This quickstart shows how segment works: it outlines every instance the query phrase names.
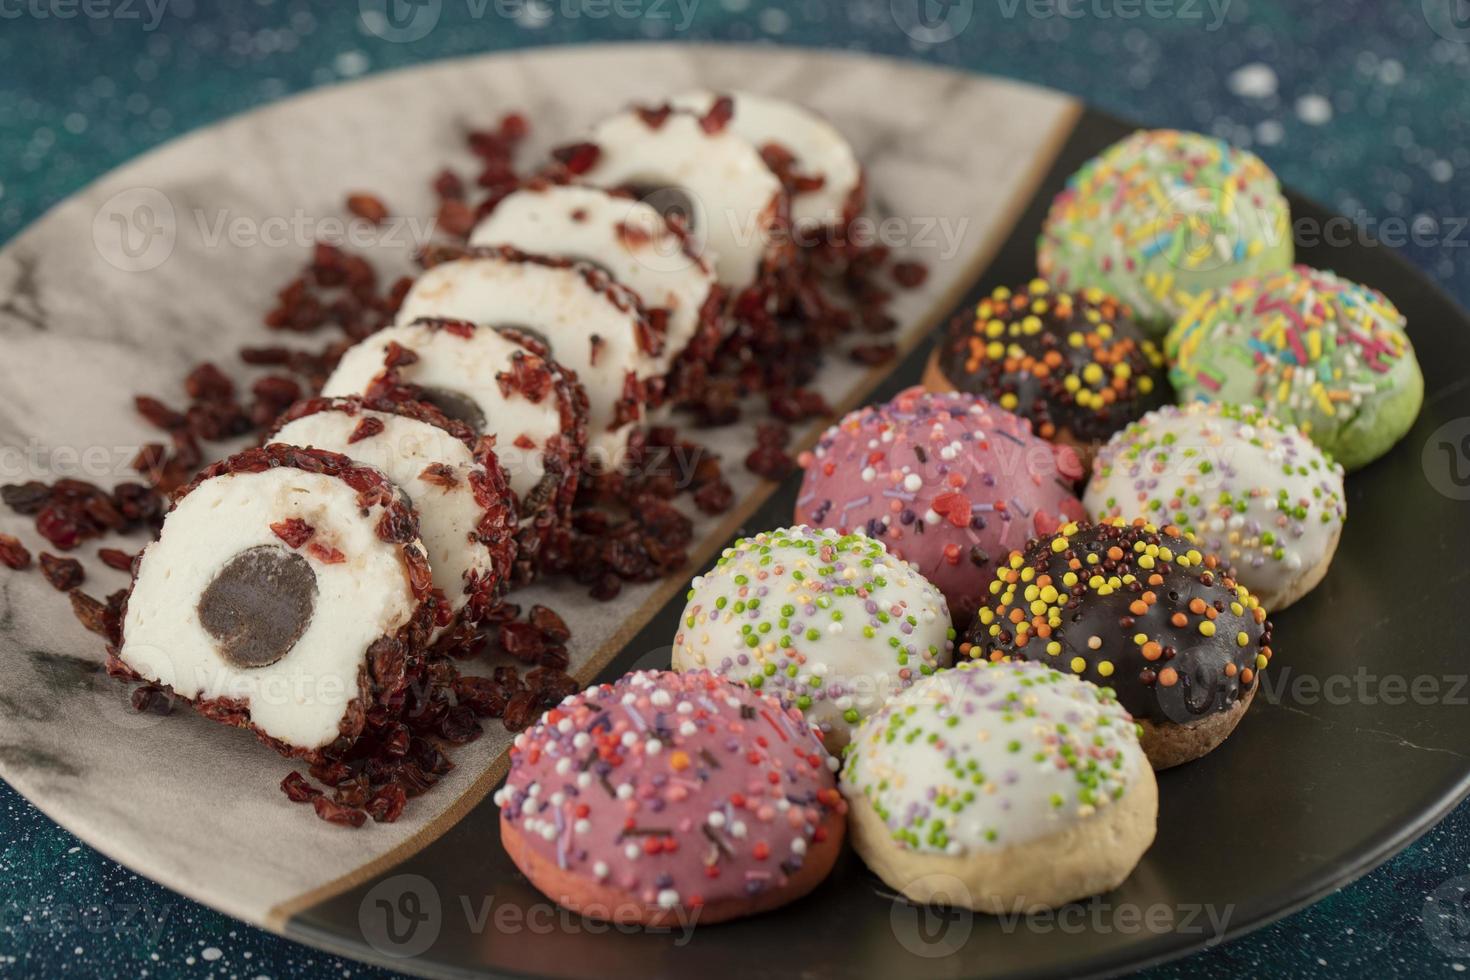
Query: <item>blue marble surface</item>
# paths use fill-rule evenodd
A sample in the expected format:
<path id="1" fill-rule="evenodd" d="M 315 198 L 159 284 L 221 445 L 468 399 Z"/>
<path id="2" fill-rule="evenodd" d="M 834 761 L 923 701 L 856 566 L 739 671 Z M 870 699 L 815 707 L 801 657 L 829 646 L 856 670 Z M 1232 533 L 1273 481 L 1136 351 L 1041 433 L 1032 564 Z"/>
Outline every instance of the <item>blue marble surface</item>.
<path id="1" fill-rule="evenodd" d="M 1284 180 L 1403 244 L 1404 254 L 1470 306 L 1470 242 L 1463 189 L 1470 171 L 1470 4 L 1462 0 L 947 0 L 513 0 L 411 0 L 400 20 L 384 21 L 385 0 L 338 3 L 248 1 L 221 10 L 190 0 L 0 0 L 0 243 L 99 174 L 177 134 L 312 86 L 447 56 L 538 45 L 624 39 L 763 41 L 888 53 L 1018 78 L 1072 92 L 1111 112 L 1147 122 L 1213 132 L 1259 152 Z M 392 975 L 319 953 L 236 923 L 123 869 L 75 840 L 0 782 L 0 976 L 383 977 Z M 1341 892 L 1248 937 L 1151 971 L 1151 977 L 1454 975 L 1470 966 L 1470 916 L 1461 915 L 1461 899 L 1470 882 L 1469 803 L 1395 859 Z M 439 16 L 433 28 L 415 39 L 425 21 L 406 17 L 416 9 Z M 928 4 L 928 28 L 913 18 L 917 3 Z"/>

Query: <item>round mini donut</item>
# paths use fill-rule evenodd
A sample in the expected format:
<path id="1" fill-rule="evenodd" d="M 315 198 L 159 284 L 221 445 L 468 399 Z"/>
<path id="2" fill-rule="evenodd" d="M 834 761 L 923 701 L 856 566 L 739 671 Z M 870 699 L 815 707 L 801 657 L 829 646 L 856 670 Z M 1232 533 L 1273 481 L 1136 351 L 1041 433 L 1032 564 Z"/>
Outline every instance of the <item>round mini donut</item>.
<path id="1" fill-rule="evenodd" d="M 316 761 L 329 749 L 345 748 L 361 733 L 368 710 L 401 695 L 406 669 L 422 656 L 435 616 L 432 577 L 408 498 L 380 472 L 333 453 L 275 444 L 245 451 L 208 468 L 178 495 L 158 538 L 143 550 L 127 601 L 117 658 L 128 671 L 197 704 L 204 716 L 250 730 L 283 753 Z"/>
<path id="2" fill-rule="evenodd" d="M 597 919 L 657 926 L 679 923 L 709 924 L 773 909 L 802 897 L 825 878 L 842 847 L 847 806 L 835 784 L 836 763 L 795 708 L 707 672 L 640 671 L 569 697 L 515 739 L 507 782 L 493 797 L 501 810 L 501 837 L 508 854 L 539 890 L 563 907 Z"/>
<path id="3" fill-rule="evenodd" d="M 1271 624 L 1257 598 L 1231 578 L 1214 555 L 1202 553 L 1193 536 L 1175 527 L 1120 521 L 1070 524 L 1010 555 L 990 587 L 990 597 L 960 646 L 958 654 L 976 659 L 1014 658 L 1038 661 L 1114 689 L 1122 706 L 1142 724 L 1144 747 L 1157 770 L 1204 756 L 1226 738 L 1243 716 L 1271 657 Z"/>
<path id="4" fill-rule="evenodd" d="M 782 99 L 745 92 L 729 92 L 734 108 L 729 128 L 756 147 L 791 194 L 791 222 L 801 232 L 846 228 L 864 210 L 865 184 L 862 168 L 850 144 L 829 121 L 806 107 Z M 721 99 L 720 93 L 697 91 L 677 96 L 671 100 L 673 107 L 704 115 Z"/>
<path id="5" fill-rule="evenodd" d="M 1199 299 L 1168 335 L 1165 345 L 1178 398 L 1257 405 L 1283 422 L 1294 425 L 1350 471 L 1363 467 L 1389 450 L 1411 427 L 1423 402 L 1423 377 L 1405 328 L 1405 318 L 1383 294 L 1325 271 L 1298 266 L 1271 276 L 1242 280 Z"/>
<path id="6" fill-rule="evenodd" d="M 661 359 L 665 344 L 662 321 L 652 322 L 635 294 L 593 266 L 529 254 L 502 246 L 462 250 L 440 248 L 425 257 L 432 264 L 414 283 L 399 308 L 398 324 L 407 324 L 422 318 L 450 318 L 523 331 L 544 341 L 555 361 L 574 374 L 586 392 L 589 407 L 587 458 L 595 469 L 610 471 L 618 468 L 637 423 L 643 419 L 651 396 L 646 385 L 662 378 L 668 367 Z"/>
<path id="7" fill-rule="evenodd" d="M 915 904 L 942 903 L 997 915 L 1035 912 L 1111 890 L 1124 882 L 1156 836 L 1157 786 L 1135 724 L 1110 691 L 1035 663 L 967 663 L 924 679 L 897 696 L 860 726 L 846 755 L 840 786 L 849 803 L 853 846 L 874 872 Z"/>
<path id="8" fill-rule="evenodd" d="M 1174 130 L 1145 130 L 1126 137 L 1080 168 L 1052 203 L 1037 247 L 1040 274 L 1064 291 L 1093 286 L 1124 301 L 1134 312 L 1140 325 L 1154 336 L 1162 336 L 1198 294 L 1248 276 L 1271 274 L 1290 267 L 1294 253 L 1289 208 L 1274 174 L 1257 156 L 1214 137 Z"/>
<path id="9" fill-rule="evenodd" d="M 911 387 L 884 405 L 865 407 L 846 416 L 822 435 L 814 449 L 799 458 L 806 472 L 795 509 L 795 523 L 861 532 L 884 543 L 890 553 L 910 563 L 943 593 L 957 628 L 967 627 L 1001 558 L 1036 535 L 1049 533 L 1066 520 L 1080 518 L 1084 509 L 1071 488 L 1083 473 L 1080 462 L 1071 448 L 1058 448 L 1032 434 L 1029 423 L 981 399 L 965 394 L 935 394 Z"/>
<path id="10" fill-rule="evenodd" d="M 630 108 L 599 123 L 589 138 L 591 165 L 575 175 L 582 181 L 603 187 L 623 189 L 665 211 L 681 213 L 699 250 L 714 265 L 720 283 L 736 293 L 755 283 L 764 273 L 785 267 L 793 255 L 789 229 L 789 200 L 779 179 L 767 166 L 759 151 L 728 124 L 734 108 L 726 98 L 701 115 L 664 106 Z"/>
<path id="11" fill-rule="evenodd" d="M 651 318 L 658 317 L 666 324 L 664 349 L 656 358 L 664 375 L 683 366 L 680 359 L 707 362 L 720 341 L 723 293 L 710 266 L 697 255 L 686 231 L 646 203 L 590 186 L 536 183 L 504 197 L 471 233 L 470 246 L 509 246 L 522 252 L 554 256 L 593 264 L 638 295 Z M 650 386 L 661 384 L 671 398 L 681 394 L 674 378 L 649 378 Z"/>
<path id="12" fill-rule="evenodd" d="M 1168 406 L 1152 412 L 1117 435 L 1101 452 L 1083 501 L 1093 520 L 1142 518 L 1168 522 L 1196 536 L 1202 549 L 1220 557 L 1265 607 L 1278 613 L 1315 587 L 1326 573 L 1335 552 L 1346 514 L 1342 469 L 1300 432 L 1253 407 L 1194 402 L 1181 407 Z"/>
<path id="13" fill-rule="evenodd" d="M 468 321 L 425 318 L 380 330 L 347 350 L 323 388 L 323 396 L 338 397 L 357 395 L 427 401 L 480 435 L 495 436 L 495 450 L 516 498 L 516 512 L 524 526 L 550 527 L 567 521 L 577 488 L 586 446 L 586 392 L 537 339 L 513 330 L 479 326 Z"/>
<path id="14" fill-rule="evenodd" d="M 1135 325 L 1127 308 L 1111 297 L 1091 287 L 1074 294 L 1056 290 L 1038 278 L 1019 291 L 998 287 L 977 305 L 973 318 L 956 318 L 929 361 L 923 383 L 930 391 L 959 391 L 984 398 L 1031 421 L 1040 437 L 1073 446 L 1085 462 L 1117 431 L 1168 399 L 1163 354 Z"/>
<path id="15" fill-rule="evenodd" d="M 674 670 L 709 670 L 792 702 L 818 727 L 829 750 L 836 752 L 849 741 L 853 727 L 883 704 L 893 693 L 952 663 L 955 632 L 942 594 L 907 563 L 891 556 L 882 543 L 868 537 L 800 526 L 760 533 L 728 547 L 710 571 L 693 579 L 671 656 Z"/>
<path id="16" fill-rule="evenodd" d="M 440 630 L 457 621 L 468 624 L 479 623 L 498 600 L 515 559 L 517 519 L 507 484 L 490 439 L 476 439 L 466 425 L 454 422 L 424 403 L 317 398 L 296 403 L 279 421 L 267 441 L 337 452 L 381 471 L 409 495 L 415 504 L 435 586 L 442 594 Z"/>

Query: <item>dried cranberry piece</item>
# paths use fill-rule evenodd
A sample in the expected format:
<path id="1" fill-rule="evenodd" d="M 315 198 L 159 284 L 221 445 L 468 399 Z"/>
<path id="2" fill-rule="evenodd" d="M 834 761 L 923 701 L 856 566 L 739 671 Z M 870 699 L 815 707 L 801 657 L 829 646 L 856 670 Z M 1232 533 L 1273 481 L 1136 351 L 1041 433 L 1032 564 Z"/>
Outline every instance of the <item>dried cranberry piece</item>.
<path id="1" fill-rule="evenodd" d="M 507 730 L 513 732 L 523 731 L 536 721 L 544 709 L 542 708 L 539 695 L 535 692 L 526 689 L 512 697 L 506 708 L 502 721 Z"/>
<path id="2" fill-rule="evenodd" d="M 46 552 L 40 552 L 39 561 L 42 573 L 49 583 L 57 590 L 65 592 L 81 585 L 85 579 L 85 571 L 80 562 L 71 558 L 61 558 Z"/>
<path id="3" fill-rule="evenodd" d="M 301 803 L 309 802 L 323 795 L 319 789 L 312 787 L 298 771 L 292 771 L 280 782 L 280 788 L 292 802 Z"/>
<path id="4" fill-rule="evenodd" d="M 349 807 L 362 807 L 367 803 L 370 793 L 370 786 L 366 775 L 360 775 L 338 785 L 335 789 L 333 795 L 334 802 Z"/>
<path id="5" fill-rule="evenodd" d="M 377 823 L 392 823 L 399 819 L 407 803 L 407 794 L 402 786 L 396 783 L 388 783 L 377 790 L 365 805 L 366 812 Z"/>
<path id="6" fill-rule="evenodd" d="M 436 225 L 441 232 L 453 238 L 467 238 L 477 222 L 476 212 L 462 201 L 455 199 L 444 199 L 441 204 L 436 217 Z"/>
<path id="7" fill-rule="evenodd" d="M 459 704 L 467 707 L 479 717 L 499 717 L 504 713 L 511 695 L 504 686 L 489 678 L 473 676 L 462 676 L 454 682 L 454 692 Z"/>
<path id="8" fill-rule="evenodd" d="M 546 647 L 546 642 L 541 632 L 529 623 L 511 622 L 501 625 L 499 633 L 499 646 L 506 654 L 528 663 L 535 663 Z"/>
<path id="9" fill-rule="evenodd" d="M 721 479 L 704 484 L 695 491 L 694 498 L 696 506 L 705 514 L 714 515 L 728 511 L 734 502 L 734 491 L 729 483 Z"/>
<path id="10" fill-rule="evenodd" d="M 349 445 L 380 434 L 385 430 L 385 424 L 381 419 L 374 417 L 367 417 L 360 420 L 354 428 L 348 439 Z"/>
<path id="11" fill-rule="evenodd" d="M 345 554 L 337 548 L 317 542 L 311 542 L 307 548 L 307 553 L 323 564 L 327 565 L 344 563 L 346 559 Z"/>
<path id="12" fill-rule="evenodd" d="M 711 106 L 700 120 L 700 126 L 704 133 L 713 134 L 723 131 L 734 117 L 734 100 L 728 96 L 720 96 Z"/>
<path id="13" fill-rule="evenodd" d="M 169 408 L 157 399 L 149 396 L 140 395 L 135 397 L 134 402 L 136 410 L 151 424 L 161 429 L 170 431 L 184 427 L 188 421 L 184 415 L 174 410 Z"/>
<path id="14" fill-rule="evenodd" d="M 98 557 L 106 565 L 117 570 L 127 572 L 131 571 L 134 555 L 119 549 L 103 548 L 98 550 Z"/>
<path id="15" fill-rule="evenodd" d="M 235 384 L 214 363 L 204 362 L 194 368 L 186 378 L 184 384 L 186 392 L 192 400 L 231 400 L 235 395 Z"/>
<path id="16" fill-rule="evenodd" d="M 130 693 L 130 703 L 135 712 L 142 713 L 149 713 L 162 716 L 172 714 L 175 698 L 171 693 L 156 685 L 149 684 L 138 687 Z"/>
<path id="17" fill-rule="evenodd" d="M 437 733 L 440 738 L 452 745 L 460 745 L 467 744 L 479 738 L 484 733 L 475 713 L 467 704 L 450 708 L 440 720 Z"/>
<path id="18" fill-rule="evenodd" d="M 552 157 L 562 165 L 573 176 L 584 174 L 600 160 L 601 150 L 595 143 L 581 142 L 557 148 L 552 153 Z"/>
<path id="19" fill-rule="evenodd" d="M 34 516 L 50 501 L 52 493 L 50 487 L 37 481 L 29 481 L 23 484 L 13 484 L 0 487 L 0 498 L 13 512 L 26 516 Z"/>
<path id="20" fill-rule="evenodd" d="M 792 471 L 795 464 L 793 459 L 779 447 L 771 446 L 759 446 L 746 457 L 746 465 L 749 470 L 766 479 L 773 481 L 779 481 Z"/>
<path id="21" fill-rule="evenodd" d="M 570 637 L 571 633 L 563 618 L 553 610 L 546 606 L 537 604 L 532 606 L 529 612 L 529 622 L 547 638 L 555 642 L 565 643 Z"/>
<path id="22" fill-rule="evenodd" d="M 110 638 L 110 633 L 107 608 L 101 601 L 78 590 L 73 590 L 69 595 L 74 614 L 84 627 L 91 632 L 105 638 Z"/>
<path id="23" fill-rule="evenodd" d="M 355 193 L 348 196 L 346 202 L 347 209 L 350 213 L 375 225 L 381 225 L 389 216 L 388 208 L 377 196 L 366 193 Z"/>
<path id="24" fill-rule="evenodd" d="M 275 535 L 293 549 L 298 549 L 308 541 L 315 533 L 313 526 L 299 518 L 290 518 L 284 521 L 271 523 L 270 528 Z"/>
<path id="25" fill-rule="evenodd" d="M 30 552 L 21 543 L 17 538 L 7 534 L 0 534 L 0 562 L 14 570 L 24 570 L 30 566 L 32 559 Z"/>
<path id="26" fill-rule="evenodd" d="M 367 815 L 363 810 L 339 804 L 324 796 L 318 796 L 312 800 L 317 816 L 327 822 L 343 826 L 360 827 L 365 823 Z"/>
<path id="27" fill-rule="evenodd" d="M 913 261 L 896 262 L 890 271 L 895 282 L 905 289 L 914 289 L 920 287 L 928 278 L 928 268 L 921 263 Z"/>
<path id="28" fill-rule="evenodd" d="M 548 707 L 552 707 L 567 697 L 580 691 L 581 687 L 575 679 L 561 670 L 547 667 L 539 667 L 529 672 L 526 679 L 528 689 L 541 695 L 543 703 Z"/>
<path id="29" fill-rule="evenodd" d="M 850 352 L 851 359 L 858 363 L 870 366 L 877 366 L 888 362 L 896 356 L 897 350 L 895 344 L 868 344 L 854 346 Z"/>

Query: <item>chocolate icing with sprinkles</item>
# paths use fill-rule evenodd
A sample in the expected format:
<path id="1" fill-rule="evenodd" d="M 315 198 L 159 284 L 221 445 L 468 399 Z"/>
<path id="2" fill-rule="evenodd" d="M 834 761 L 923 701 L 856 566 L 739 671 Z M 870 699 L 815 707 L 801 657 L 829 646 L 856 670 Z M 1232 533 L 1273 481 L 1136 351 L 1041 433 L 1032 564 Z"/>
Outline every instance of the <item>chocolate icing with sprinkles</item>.
<path id="1" fill-rule="evenodd" d="M 1116 522 L 1070 524 L 1010 555 L 990 586 L 989 599 L 960 646 L 960 655 L 978 659 L 1015 658 L 1042 662 L 1114 689 L 1122 705 L 1137 718 L 1185 723 L 1231 707 L 1249 691 L 1271 659 L 1271 625 L 1257 599 L 1228 575 L 1213 555 L 1202 554 L 1192 536 L 1174 526 Z"/>
<path id="2" fill-rule="evenodd" d="M 1073 294 L 1057 290 L 1040 278 L 1019 291 L 1000 286 L 976 305 L 973 318 L 956 318 L 938 350 L 938 368 L 956 390 L 984 397 L 1033 422 L 1038 435 L 1051 440 L 1065 435 L 1082 442 L 1100 441 L 1166 399 L 1163 353 L 1134 325 L 1131 313 L 1121 302 L 1092 287 Z"/>

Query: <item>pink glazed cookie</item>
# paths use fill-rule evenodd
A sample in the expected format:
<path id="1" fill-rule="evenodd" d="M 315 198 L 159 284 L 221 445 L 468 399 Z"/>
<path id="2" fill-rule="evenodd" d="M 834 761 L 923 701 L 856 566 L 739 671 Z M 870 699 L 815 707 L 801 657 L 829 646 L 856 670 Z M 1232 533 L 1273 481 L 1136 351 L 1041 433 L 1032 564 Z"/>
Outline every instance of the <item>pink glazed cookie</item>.
<path id="1" fill-rule="evenodd" d="M 801 455 L 805 476 L 795 511 L 795 522 L 835 529 L 841 533 L 862 532 L 883 542 L 891 553 L 916 565 L 920 573 L 943 592 L 957 628 L 963 629 L 975 614 L 998 561 L 1034 537 L 1052 533 L 1060 523 L 1080 518 L 1084 512 L 1072 489 L 1083 470 L 1074 449 L 1054 446 L 1032 434 L 1030 423 L 982 399 L 959 393 L 928 393 L 917 387 L 905 390 L 887 404 L 858 409 L 827 430 L 812 451 Z"/>
<path id="2" fill-rule="evenodd" d="M 842 847 L 847 806 L 836 787 L 835 762 L 797 710 L 704 670 L 686 673 L 639 671 L 568 698 L 515 740 L 507 783 L 494 795 L 501 812 L 501 839 L 512 860 L 539 890 L 564 907 L 596 919 L 648 925 L 709 924 L 773 909 L 801 897 L 825 879 Z"/>

